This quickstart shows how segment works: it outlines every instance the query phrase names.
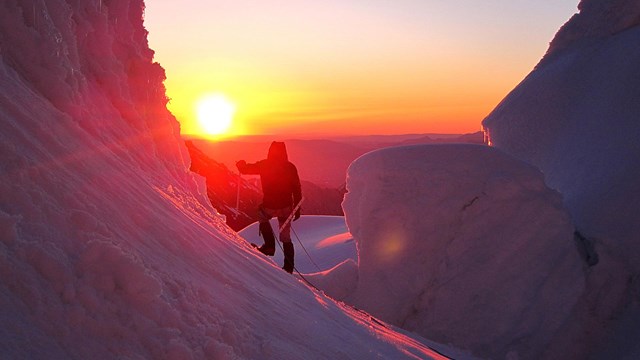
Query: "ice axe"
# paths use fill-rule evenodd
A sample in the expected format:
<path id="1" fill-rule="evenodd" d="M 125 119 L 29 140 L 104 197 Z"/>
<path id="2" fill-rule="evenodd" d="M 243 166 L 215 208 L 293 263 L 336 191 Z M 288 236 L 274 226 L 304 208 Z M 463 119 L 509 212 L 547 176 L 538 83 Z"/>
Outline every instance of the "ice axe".
<path id="1" fill-rule="evenodd" d="M 279 231 L 280 234 L 284 229 L 292 220 L 295 215 L 295 214 L 300 208 L 303 201 L 304 201 L 304 197 L 303 196 L 293 209 L 291 213 L 284 223 L 280 226 Z"/>

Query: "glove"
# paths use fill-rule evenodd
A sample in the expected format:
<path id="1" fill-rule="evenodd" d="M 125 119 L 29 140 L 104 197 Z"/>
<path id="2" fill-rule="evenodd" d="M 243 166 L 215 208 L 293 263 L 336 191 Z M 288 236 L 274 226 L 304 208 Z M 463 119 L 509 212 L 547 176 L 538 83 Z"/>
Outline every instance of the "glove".
<path id="1" fill-rule="evenodd" d="M 236 166 L 240 172 L 246 165 L 246 161 L 245 160 L 241 160 L 236 162 Z"/>
<path id="2" fill-rule="evenodd" d="M 293 221 L 295 221 L 299 219 L 301 215 L 301 210 L 300 208 L 295 212 L 294 216 Z"/>

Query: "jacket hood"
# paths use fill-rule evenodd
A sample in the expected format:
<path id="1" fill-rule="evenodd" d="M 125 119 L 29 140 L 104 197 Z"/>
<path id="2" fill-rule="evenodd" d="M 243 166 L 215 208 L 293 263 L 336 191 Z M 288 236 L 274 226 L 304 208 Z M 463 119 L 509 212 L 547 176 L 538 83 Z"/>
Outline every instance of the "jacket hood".
<path id="1" fill-rule="evenodd" d="M 269 149 L 267 158 L 271 160 L 284 161 L 288 161 L 288 157 L 285 144 L 284 142 L 279 142 L 275 141 L 273 142 L 272 142 Z"/>

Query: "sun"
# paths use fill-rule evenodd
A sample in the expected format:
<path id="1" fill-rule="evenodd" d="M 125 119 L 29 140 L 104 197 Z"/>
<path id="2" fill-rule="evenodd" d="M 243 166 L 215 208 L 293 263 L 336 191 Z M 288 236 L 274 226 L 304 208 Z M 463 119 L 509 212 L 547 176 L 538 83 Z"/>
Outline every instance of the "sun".
<path id="1" fill-rule="evenodd" d="M 209 135 L 221 135 L 228 131 L 232 124 L 236 109 L 234 104 L 222 94 L 212 94 L 202 97 L 197 104 L 197 118 L 204 131 Z"/>

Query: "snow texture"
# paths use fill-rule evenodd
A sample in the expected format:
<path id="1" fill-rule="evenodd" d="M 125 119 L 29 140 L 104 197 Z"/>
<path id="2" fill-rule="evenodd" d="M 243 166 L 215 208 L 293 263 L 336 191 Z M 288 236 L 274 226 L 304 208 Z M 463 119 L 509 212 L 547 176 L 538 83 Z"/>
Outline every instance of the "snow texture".
<path id="1" fill-rule="evenodd" d="M 560 195 L 546 187 L 541 173 L 535 168 L 486 145 L 429 145 L 384 149 L 364 155 L 350 166 L 347 179 L 348 192 L 343 203 L 348 228 L 356 240 L 358 253 L 358 275 L 355 290 L 344 300 L 384 320 L 442 343 L 448 343 L 482 357 L 537 359 L 559 331 L 571 312 L 585 286 L 582 263 L 573 240 L 573 227 Z"/>
<path id="2" fill-rule="evenodd" d="M 311 286 L 323 292 L 335 300 L 345 300 L 353 293 L 357 285 L 358 275 L 358 266 L 354 239 L 348 231 L 344 217 L 338 216 L 315 216 L 303 215 L 299 221 L 294 222 L 293 226 L 297 239 L 293 241 L 296 251 L 296 275 Z M 456 359 L 465 360 L 476 359 L 467 351 L 463 351 L 428 340 L 423 340 L 428 346 Z M 254 223 L 238 233 L 249 242 L 262 243 L 257 234 L 258 224 Z M 273 259 L 276 266 L 282 266 L 282 250 L 279 249 Z M 356 308 L 351 307 L 351 311 L 362 312 Z M 272 220 L 274 228 L 277 222 Z"/>
<path id="3" fill-rule="evenodd" d="M 5 359 L 275 359 L 444 358 L 424 345 L 421 338 L 400 333 L 322 295 L 255 254 L 237 234 L 229 229 L 207 201 L 203 179 L 189 172 L 189 159 L 175 119 L 166 109 L 163 69 L 153 61 L 143 25 L 144 3 L 140 0 L 82 1 L 46 0 L 7 0 L 0 3 L 0 253 L 0 352 Z"/>
<path id="4" fill-rule="evenodd" d="M 585 358 L 585 348 L 596 353 L 595 358 L 640 358 L 638 347 L 629 343 L 628 337 L 640 334 L 640 245 L 637 238 L 640 233 L 640 125 L 640 105 L 640 2 L 632 0 L 615 0 L 609 1 L 583 0 L 579 5 L 580 12 L 564 25 L 553 40 L 545 58 L 496 108 L 483 122 L 494 146 L 537 167 L 542 171 L 549 186 L 561 192 L 572 219 L 580 233 L 594 243 L 601 262 L 587 273 L 587 287 L 573 316 L 572 325 L 565 329 L 566 342 L 581 342 L 583 351 L 566 354 L 574 358 Z M 552 349 L 558 356 L 569 347 L 558 346 Z"/>
<path id="5" fill-rule="evenodd" d="M 558 32 L 552 41 L 543 61 L 561 51 L 565 49 L 587 43 L 594 40 L 606 38 L 640 25 L 640 3 L 635 0 L 612 0 L 608 1 L 590 0 L 582 0 L 578 6 L 580 12 L 574 15 Z"/>

